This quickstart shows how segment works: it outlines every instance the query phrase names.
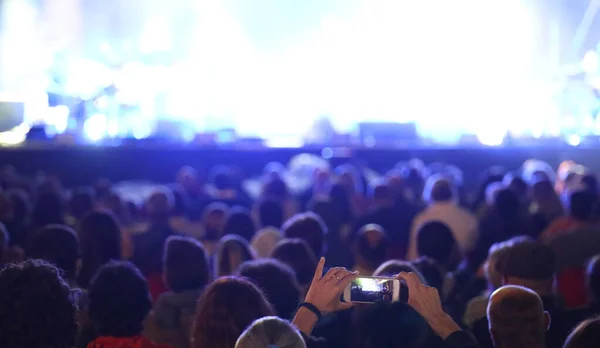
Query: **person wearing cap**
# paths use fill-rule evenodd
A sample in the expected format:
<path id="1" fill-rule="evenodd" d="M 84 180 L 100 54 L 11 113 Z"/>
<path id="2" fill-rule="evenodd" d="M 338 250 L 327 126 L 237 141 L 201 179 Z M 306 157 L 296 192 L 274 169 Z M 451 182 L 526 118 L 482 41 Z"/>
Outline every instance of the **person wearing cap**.
<path id="1" fill-rule="evenodd" d="M 522 241 L 511 246 L 501 255 L 496 265 L 496 270 L 503 275 L 502 286 L 511 285 L 524 287 L 532 290 L 541 298 L 544 310 L 548 312 L 552 318 L 552 324 L 546 334 L 546 342 L 547 348 L 561 348 L 567 336 L 581 318 L 579 312 L 566 310 L 557 305 L 557 300 L 553 292 L 553 286 L 555 274 L 556 257 L 549 247 L 537 241 Z M 484 347 L 488 345 L 483 342 L 491 342 L 490 337 L 478 330 L 474 334 Z M 481 326 L 483 321 L 487 322 L 489 318 L 482 318 L 473 325 Z"/>

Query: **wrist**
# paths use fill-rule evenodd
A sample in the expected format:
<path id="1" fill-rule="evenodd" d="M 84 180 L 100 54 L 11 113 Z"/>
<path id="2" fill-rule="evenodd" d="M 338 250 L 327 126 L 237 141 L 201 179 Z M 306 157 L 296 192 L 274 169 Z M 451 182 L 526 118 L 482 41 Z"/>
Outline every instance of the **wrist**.
<path id="1" fill-rule="evenodd" d="M 432 329 L 440 338 L 445 339 L 453 333 L 457 331 L 461 331 L 462 330 L 458 324 L 448 315 L 445 313 L 428 318 L 427 320 Z"/>
<path id="2" fill-rule="evenodd" d="M 292 323 L 302 332 L 308 336 L 311 336 L 312 330 L 316 324 L 318 320 L 317 314 L 305 307 L 300 307 L 296 313 Z"/>

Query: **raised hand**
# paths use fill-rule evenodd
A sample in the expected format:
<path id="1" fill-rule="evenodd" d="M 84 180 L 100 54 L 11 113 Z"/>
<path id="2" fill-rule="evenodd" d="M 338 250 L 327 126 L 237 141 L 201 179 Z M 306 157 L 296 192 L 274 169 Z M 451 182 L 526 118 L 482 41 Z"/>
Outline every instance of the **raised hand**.
<path id="1" fill-rule="evenodd" d="M 341 302 L 340 297 L 346 287 L 358 276 L 358 272 L 352 272 L 340 267 L 331 268 L 324 276 L 322 275 L 326 259 L 322 257 L 319 262 L 310 287 L 306 297 L 305 301 L 315 306 L 324 315 L 331 312 L 350 308 L 352 303 Z"/>

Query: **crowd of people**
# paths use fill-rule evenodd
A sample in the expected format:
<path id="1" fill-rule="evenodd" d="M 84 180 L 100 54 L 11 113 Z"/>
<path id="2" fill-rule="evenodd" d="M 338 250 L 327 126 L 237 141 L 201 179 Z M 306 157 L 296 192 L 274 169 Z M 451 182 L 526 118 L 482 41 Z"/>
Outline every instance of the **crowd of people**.
<path id="1" fill-rule="evenodd" d="M 565 162 L 555 171 L 537 161 L 528 161 L 518 171 L 508 172 L 496 167 L 483 174 L 480 192 L 466 192 L 456 167 L 412 161 L 398 166 L 376 180 L 369 180 L 363 171 L 351 165 L 330 168 L 315 168 L 309 189 L 294 193 L 281 165 L 266 166 L 258 197 L 250 197 L 230 167 L 215 167 L 206 178 L 191 167 L 181 168 L 174 183 L 156 187 L 141 205 L 123 198 L 107 179 L 96 179 L 89 187 L 65 189 L 58 178 L 46 174 L 30 179 L 7 166 L 0 173 L 0 348 L 323 348 L 344 347 L 403 348 L 434 347 L 467 348 L 583 348 L 600 346 L 600 265 L 600 195 L 596 176 L 575 163 Z M 360 304 L 340 300 L 345 288 L 359 276 L 384 276 L 401 280 L 400 302 Z"/>

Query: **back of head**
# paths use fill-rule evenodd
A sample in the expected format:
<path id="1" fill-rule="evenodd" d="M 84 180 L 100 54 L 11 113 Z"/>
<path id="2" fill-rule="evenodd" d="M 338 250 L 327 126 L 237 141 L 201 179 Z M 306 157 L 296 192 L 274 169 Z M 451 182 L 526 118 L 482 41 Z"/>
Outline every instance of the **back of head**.
<path id="1" fill-rule="evenodd" d="M 282 228 L 283 235 L 287 238 L 297 238 L 305 240 L 317 258 L 325 252 L 325 237 L 327 230 L 323 220 L 316 214 L 309 212 L 302 214 L 297 214 L 286 222 Z"/>
<path id="2" fill-rule="evenodd" d="M 63 225 L 49 225 L 32 234 L 29 240 L 29 244 L 26 251 L 29 258 L 37 259 L 41 259 L 54 265 L 65 272 L 65 277 L 69 280 L 75 279 L 76 274 L 77 262 L 79 255 L 78 241 L 75 233 L 70 227 Z"/>
<path id="3" fill-rule="evenodd" d="M 107 212 L 99 211 L 95 211 L 86 215 L 82 220 L 80 225 L 79 236 L 80 247 L 82 262 L 82 268 L 79 275 L 78 280 L 79 285 L 86 288 L 92 277 L 100 266 L 112 260 L 118 260 L 121 256 L 121 234 L 120 229 L 113 215 Z"/>
<path id="4" fill-rule="evenodd" d="M 163 258 L 164 272 L 166 282 L 168 287 L 175 292 L 181 292 L 201 289 L 208 285 L 211 279 L 210 270 L 203 245 L 195 239 L 189 237 L 171 236 L 166 240 Z"/>
<path id="5" fill-rule="evenodd" d="M 427 257 L 433 259 L 439 264 L 445 267 L 453 268 L 452 261 L 453 254 L 457 247 L 456 242 L 450 228 L 444 223 L 438 221 L 434 221 L 425 224 L 420 227 L 417 237 L 417 250 L 420 257 Z"/>
<path id="6" fill-rule="evenodd" d="M 190 203 L 189 200 L 190 200 L 187 192 L 183 186 L 179 184 L 173 184 L 168 187 L 171 191 L 173 199 L 172 215 L 177 216 L 184 216 L 187 214 Z"/>
<path id="7" fill-rule="evenodd" d="M 306 348 L 306 345 L 300 333 L 288 322 L 277 317 L 266 317 L 257 320 L 243 332 L 236 343 L 235 348 L 269 348 L 273 347 L 282 348 Z"/>
<path id="8" fill-rule="evenodd" d="M 545 334 L 548 324 L 546 321 L 543 304 L 541 299 L 536 293 L 529 289 L 517 286 L 504 286 L 495 291 L 491 296 L 487 311 L 489 320 L 490 332 L 496 348 L 513 347 L 544 347 Z"/>
<path id="9" fill-rule="evenodd" d="M 263 184 L 261 196 L 265 198 L 269 198 L 281 201 L 288 198 L 289 196 L 288 188 L 286 184 L 283 180 L 279 175 L 275 174 L 276 175 L 270 175 Z"/>
<path id="10" fill-rule="evenodd" d="M 130 337 L 140 335 L 143 329 L 143 321 L 149 312 L 152 306 L 147 282 L 140 272 L 131 262 L 112 262 L 101 267 L 90 283 L 89 290 L 89 314 L 92 324 L 99 336 Z"/>
<path id="11" fill-rule="evenodd" d="M 59 192 L 55 190 L 45 190 L 39 194 L 35 202 L 32 216 L 34 225 L 41 227 L 50 224 L 63 224 L 64 222 L 65 207 L 63 198 Z"/>
<path id="12" fill-rule="evenodd" d="M 405 303 L 380 303 L 369 306 L 361 313 L 357 323 L 353 330 L 355 333 L 355 348 L 416 348 L 424 346 L 429 337 L 430 331 L 427 322 L 411 307 Z"/>
<path id="13" fill-rule="evenodd" d="M 256 232 L 256 228 L 253 221 L 250 213 L 248 209 L 240 207 L 236 207 L 231 210 L 229 215 L 224 224 L 223 231 L 224 235 L 238 235 L 242 237 L 247 241 L 250 241 Z"/>
<path id="14" fill-rule="evenodd" d="M 358 262 L 362 264 L 361 266 L 374 270 L 388 259 L 389 242 L 384 230 L 380 225 L 370 224 L 361 228 L 358 233 L 355 243 L 355 249 Z"/>
<path id="15" fill-rule="evenodd" d="M 234 188 L 233 179 L 233 175 L 232 171 L 228 168 L 224 166 L 217 166 L 211 170 L 210 177 L 210 181 L 214 186 L 218 190 L 228 190 Z"/>
<path id="16" fill-rule="evenodd" d="M 582 322 L 577 326 L 567 339 L 565 343 L 564 348 L 591 348 L 600 346 L 600 317 L 595 317 Z"/>
<path id="17" fill-rule="evenodd" d="M 569 201 L 569 212 L 572 217 L 580 221 L 588 221 L 592 220 L 596 207 L 597 201 L 597 197 L 593 195 L 587 191 L 576 191 L 570 194 Z"/>
<path id="18" fill-rule="evenodd" d="M 340 219 L 343 223 L 348 223 L 352 221 L 353 215 L 351 199 L 351 191 L 344 185 L 340 183 L 337 183 L 331 186 L 329 194 L 330 201 L 335 211 L 338 215 Z"/>
<path id="19" fill-rule="evenodd" d="M 373 276 L 385 276 L 389 277 L 394 276 L 402 272 L 410 273 L 414 273 L 424 282 L 426 281 L 415 266 L 409 262 L 398 260 L 389 260 L 380 265 L 374 273 Z"/>
<path id="20" fill-rule="evenodd" d="M 600 255 L 597 255 L 589 261 L 587 269 L 587 284 L 591 295 L 592 295 L 593 299 L 596 303 L 600 303 Z"/>
<path id="21" fill-rule="evenodd" d="M 525 286 L 535 291 L 542 296 L 548 294 L 552 291 L 552 287 L 555 271 L 556 260 L 553 251 L 545 245 L 536 241 L 521 241 L 510 246 L 506 252 L 502 254 L 497 264 L 497 269 L 504 277 L 508 284 L 515 285 Z"/>
<path id="22" fill-rule="evenodd" d="M 243 331 L 254 321 L 262 317 L 274 315 L 274 311 L 261 292 L 256 286 L 249 282 L 240 278 L 224 277 L 213 282 L 204 292 L 198 302 L 198 306 L 195 314 L 192 338 L 192 348 L 233 347 L 236 341 Z"/>
<path id="23" fill-rule="evenodd" d="M 318 261 L 316 257 L 306 242 L 301 239 L 284 239 L 277 244 L 271 255 L 271 257 L 280 261 L 290 266 L 294 271 L 300 285 L 305 286 L 311 283 Z"/>
<path id="24" fill-rule="evenodd" d="M 423 257 L 412 262 L 412 263 L 422 276 L 426 284 L 437 289 L 441 293 L 443 293 L 443 287 L 444 283 L 445 273 L 437 263 L 434 259 Z"/>
<path id="25" fill-rule="evenodd" d="M 165 187 L 159 187 L 147 198 L 146 205 L 146 212 L 151 221 L 156 222 L 162 222 L 167 220 L 173 209 L 174 205 L 174 200 L 172 192 L 169 188 Z"/>
<path id="26" fill-rule="evenodd" d="M 276 200 L 272 199 L 262 199 L 258 204 L 258 212 L 260 223 L 262 227 L 269 227 L 280 228 L 283 224 L 284 214 L 282 206 L 280 202 Z"/>
<path id="27" fill-rule="evenodd" d="M 295 273 L 291 267 L 279 261 L 271 259 L 265 259 L 263 260 L 250 261 L 241 265 L 238 271 L 239 275 L 248 279 L 261 289 L 264 293 L 269 302 L 273 305 L 277 315 L 282 318 L 291 319 L 294 314 L 300 298 L 300 287 L 296 279 Z"/>
<path id="28" fill-rule="evenodd" d="M 95 199 L 93 191 L 91 188 L 79 188 L 73 192 L 71 197 L 69 201 L 69 209 L 74 218 L 79 219 L 92 210 L 94 206 L 94 199 Z"/>
<path id="29" fill-rule="evenodd" d="M 226 218 L 229 213 L 229 207 L 223 203 L 216 202 L 208 205 L 204 210 L 202 214 L 202 223 L 205 230 L 205 239 L 211 241 L 218 240 L 222 233 L 223 226 L 225 222 Z"/>
<path id="30" fill-rule="evenodd" d="M 498 272 L 498 267 L 497 267 L 499 260 L 501 260 L 508 251 L 512 244 L 508 241 L 494 244 L 489 248 L 488 256 L 483 268 L 484 274 L 488 282 L 488 285 L 495 289 L 499 288 L 502 284 L 503 273 Z"/>
<path id="31" fill-rule="evenodd" d="M 31 260 L 18 264 L 10 264 L 0 271 L 0 314 L 0 347 L 29 347 L 70 348 L 75 345 L 75 338 L 78 328 L 76 321 L 76 309 L 71 290 L 59 274 L 59 270 L 51 265 L 39 260 Z"/>
<path id="32" fill-rule="evenodd" d="M 554 189 L 552 183 L 548 180 L 538 180 L 533 183 L 532 188 L 532 200 L 537 206 L 539 212 L 551 219 L 564 215 L 564 209 L 560 200 Z"/>
<path id="33" fill-rule="evenodd" d="M 393 192 L 388 184 L 384 182 L 385 183 L 380 183 L 374 186 L 371 191 L 372 199 L 376 204 L 384 205 L 389 204 L 393 204 L 394 196 Z"/>
<path id="34" fill-rule="evenodd" d="M 503 219 L 507 220 L 512 221 L 516 219 L 520 216 L 521 208 L 520 200 L 518 196 L 513 190 L 506 188 L 499 190 L 495 196 L 494 203 L 494 207 L 499 216 Z"/>
<path id="35" fill-rule="evenodd" d="M 215 271 L 214 276 L 217 277 L 225 276 L 233 274 L 242 263 L 254 259 L 253 253 L 247 241 L 239 236 L 235 235 L 226 235 L 221 239 L 217 248 L 215 262 Z"/>
<path id="36" fill-rule="evenodd" d="M 427 181 L 424 193 L 424 199 L 430 203 L 443 202 L 452 202 L 455 198 L 455 189 L 451 181 L 443 175 L 437 174 L 439 175 L 432 175 Z"/>

